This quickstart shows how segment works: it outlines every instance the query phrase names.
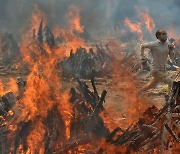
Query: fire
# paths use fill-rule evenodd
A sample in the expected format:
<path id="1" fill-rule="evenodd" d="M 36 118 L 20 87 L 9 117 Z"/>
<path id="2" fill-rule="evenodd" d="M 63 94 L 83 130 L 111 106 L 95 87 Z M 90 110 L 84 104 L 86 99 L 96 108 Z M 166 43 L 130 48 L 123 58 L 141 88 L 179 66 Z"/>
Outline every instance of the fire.
<path id="1" fill-rule="evenodd" d="M 69 139 L 70 137 L 70 132 L 71 120 L 73 116 L 72 113 L 73 115 L 73 111 L 72 107 L 69 102 L 70 96 L 69 92 L 67 90 L 66 93 L 65 91 L 59 101 L 58 108 L 59 111 L 62 116 L 63 119 L 65 123 L 65 128 L 66 138 Z"/>
<path id="2" fill-rule="evenodd" d="M 21 68 L 22 64 L 19 62 L 15 64 L 15 67 L 17 70 Z"/>
<path id="3" fill-rule="evenodd" d="M 155 23 L 153 19 L 150 15 L 148 11 L 144 12 L 140 12 L 139 17 L 140 15 L 141 21 L 141 22 L 145 24 L 145 26 L 149 33 L 152 33 L 155 27 Z"/>
<path id="4" fill-rule="evenodd" d="M 124 20 L 124 24 L 129 27 L 130 31 L 133 33 L 137 34 L 139 38 L 140 41 L 143 41 L 144 39 L 143 28 L 145 27 L 147 31 L 151 34 L 155 28 L 156 25 L 153 19 L 150 15 L 148 9 L 144 12 L 142 12 L 137 6 L 136 8 L 137 12 L 137 16 L 139 19 L 139 21 L 135 23 L 131 23 L 133 22 L 128 18 L 126 17 Z"/>
<path id="5" fill-rule="evenodd" d="M 30 149 L 31 153 L 35 153 L 36 149 L 39 149 L 38 153 L 39 152 L 41 154 L 43 154 L 44 148 L 41 148 L 44 146 L 43 143 L 44 136 L 46 131 L 45 130 L 44 124 L 40 121 L 38 121 L 35 125 L 27 139 L 27 142 Z"/>
<path id="6" fill-rule="evenodd" d="M 26 45 L 30 46 L 29 45 L 27 42 L 28 40 L 29 44 L 33 39 L 34 37 L 35 34 L 36 36 L 39 26 L 40 22 L 42 19 L 45 26 L 47 23 L 47 18 L 45 13 L 41 10 L 37 4 L 34 4 L 34 10 L 31 16 L 32 17 L 28 19 L 28 24 L 25 29 L 24 27 L 23 27 L 20 32 L 22 35 L 21 34 L 22 39 L 21 37 L 22 40 L 26 40 L 26 44 Z M 21 42 L 21 45 L 23 42 L 25 41 Z"/>
<path id="7" fill-rule="evenodd" d="M 84 28 L 85 27 L 81 26 L 80 21 L 80 11 L 76 6 L 72 5 L 69 6 L 69 11 L 67 15 L 67 17 L 69 20 L 68 26 L 69 24 L 70 26 L 72 31 L 75 30 L 80 33 L 80 34 L 84 32 Z"/>
<path id="8" fill-rule="evenodd" d="M 4 83 L 3 85 L 2 81 L 0 81 L 0 92 L 1 94 L 0 95 L 3 95 L 4 93 Z"/>
<path id="9" fill-rule="evenodd" d="M 18 87 L 15 79 L 14 78 L 10 78 L 8 82 L 2 81 L 0 81 L 0 94 L 1 96 L 9 92 L 13 92 L 17 97 L 18 93 Z"/>
<path id="10" fill-rule="evenodd" d="M 102 139 L 95 139 L 93 132 L 95 128 L 91 128 L 90 134 L 83 132 L 86 128 L 82 128 L 80 135 L 76 134 L 75 139 L 71 135 L 72 121 L 75 117 L 73 107 L 70 101 L 70 94 L 68 90 L 66 92 L 62 87 L 62 81 L 60 75 L 61 72 L 58 67 L 59 61 L 66 56 L 71 49 L 75 49 L 81 47 L 87 47 L 84 40 L 79 36 L 84 32 L 84 28 L 80 23 L 80 12 L 78 8 L 73 5 L 70 6 L 67 14 L 68 24 L 67 29 L 59 26 L 55 26 L 54 31 L 56 37 L 64 38 L 66 46 L 61 42 L 59 46 L 51 47 L 45 42 L 39 43 L 35 38 L 32 42 L 32 31 L 38 29 L 41 20 L 44 19 L 43 26 L 45 28 L 47 21 L 45 13 L 36 5 L 34 7 L 34 12 L 31 17 L 30 29 L 22 36 L 22 40 L 20 48 L 23 60 L 28 64 L 29 72 L 28 76 L 26 78 L 27 84 L 22 97 L 18 102 L 21 106 L 22 112 L 19 116 L 22 121 L 15 125 L 10 125 L 8 129 L 15 132 L 20 129 L 22 132 L 17 132 L 22 143 L 17 146 L 17 151 L 28 154 L 40 153 L 41 154 L 48 153 L 49 147 L 51 151 L 60 150 L 65 148 L 66 153 L 73 153 L 73 149 L 78 150 L 79 153 L 83 153 L 87 150 L 97 152 L 100 147 L 107 149 L 106 153 L 124 153 L 124 147 L 120 147 L 108 144 L 105 140 L 105 135 L 100 137 Z M 141 114 L 148 106 L 149 100 L 145 98 L 141 99 L 137 97 L 138 88 L 139 84 L 137 79 L 135 79 L 130 70 L 126 69 L 125 65 L 120 64 L 118 60 L 114 62 L 113 72 L 115 75 L 112 83 L 116 85 L 114 90 L 121 91 L 123 99 L 121 105 L 125 108 L 124 115 L 119 115 L 119 112 L 111 106 L 107 106 L 105 111 L 102 112 L 99 119 L 102 124 L 107 126 L 107 134 L 119 126 L 125 129 L 131 124 L 137 121 L 141 115 Z M 124 23 L 130 28 L 131 32 L 136 33 L 141 41 L 145 38 L 143 38 L 142 23 L 140 22 L 133 23 L 127 18 L 125 18 Z M 147 12 L 141 15 L 148 32 L 152 32 L 155 26 L 154 21 Z M 91 105 L 87 106 L 87 102 L 81 102 L 74 105 L 86 107 L 89 123 L 95 121 L 92 117 L 96 115 L 95 110 L 92 113 L 93 108 Z M 11 79 L 7 85 L 9 90 L 15 93 L 19 91 L 15 80 Z M 0 88 L 1 96 L 7 92 L 4 84 L 0 83 Z M 8 111 L 9 115 L 16 114 L 11 111 Z M 27 136 L 20 135 L 22 133 L 26 132 Z M 79 128 L 85 126 L 80 124 L 80 126 L 74 126 Z M 86 118 L 85 118 L 80 122 L 85 123 Z M 81 144 L 81 140 L 88 143 Z M 22 128 L 28 129 L 24 132 Z M 54 141 L 54 145 L 50 144 Z M 19 124 L 22 127 L 18 128 Z M 82 112 L 81 115 L 86 114 Z"/>
<path id="11" fill-rule="evenodd" d="M 130 30 L 132 33 L 136 33 L 138 36 L 140 41 L 143 41 L 144 37 L 143 39 L 143 33 L 141 27 L 141 23 L 140 22 L 132 23 L 129 18 L 125 18 L 124 20 L 124 24 L 130 28 Z"/>
<path id="12" fill-rule="evenodd" d="M 113 77 L 113 81 L 112 81 L 115 86 L 114 87 L 114 91 L 121 91 L 122 103 L 121 101 L 119 105 L 125 110 L 122 110 L 120 115 L 118 110 L 117 110 L 115 106 L 106 106 L 106 112 L 102 112 L 101 115 L 102 118 L 105 123 L 110 130 L 111 131 L 116 128 L 119 127 L 126 129 L 129 125 L 136 123 L 142 115 L 142 112 L 150 106 L 151 106 L 151 102 L 148 98 L 144 97 L 142 98 L 138 98 L 138 90 L 140 85 L 138 80 L 133 76 L 131 71 L 125 68 L 129 67 L 125 64 L 121 64 L 117 61 L 118 62 L 114 62 L 113 69 L 115 76 Z"/>
<path id="13" fill-rule="evenodd" d="M 22 38 L 27 38 L 22 40 L 20 48 L 23 61 L 27 63 L 29 67 L 30 72 L 26 79 L 27 81 L 26 88 L 24 92 L 24 97 L 19 101 L 23 104 L 22 108 L 22 112 L 21 119 L 24 119 L 25 122 L 33 121 L 32 131 L 29 133 L 27 141 L 29 148 L 30 153 L 34 153 L 34 149 L 39 149 L 38 153 L 44 153 L 44 137 L 47 132 L 45 124 L 44 119 L 48 117 L 49 111 L 54 110 L 55 106 L 58 110 L 62 118 L 65 128 L 65 136 L 67 141 L 70 137 L 70 129 L 72 114 L 73 113 L 72 108 L 68 100 L 70 96 L 69 92 L 61 92 L 62 85 L 61 80 L 59 74 L 60 72 L 57 68 L 57 64 L 59 59 L 63 58 L 67 49 L 66 47 L 58 48 L 51 48 L 44 42 L 40 45 L 36 42 L 28 43 L 30 38 L 22 36 Z M 71 36 L 74 36 L 73 40 L 68 44 L 70 50 L 71 44 L 73 48 L 81 45 L 75 44 L 80 42 L 78 37 L 74 35 L 74 30 L 82 34 L 83 30 L 79 23 L 80 22 L 79 13 L 74 7 L 71 7 L 72 11 L 73 12 L 69 12 L 68 17 L 72 19 L 69 22 L 70 26 L 69 33 L 65 33 L 66 30 L 62 31 L 63 36 L 70 36 L 66 39 L 71 39 Z M 35 4 L 35 13 L 32 14 L 31 19 L 31 24 L 32 28 L 24 35 L 28 37 L 33 28 L 37 30 L 40 24 L 41 18 L 46 19 L 44 14 Z M 46 24 L 46 22 L 43 22 L 43 28 Z M 61 147 L 64 143 L 58 143 Z M 73 17 L 73 14 L 75 14 L 78 16 Z"/>
<path id="14" fill-rule="evenodd" d="M 63 39 L 64 40 L 64 44 L 60 44 L 60 47 L 65 49 L 66 53 L 64 54 L 67 56 L 69 56 L 70 53 L 69 53 L 72 48 L 75 53 L 76 49 L 82 47 L 89 48 L 85 43 L 84 39 L 83 39 L 79 36 L 84 32 L 84 28 L 81 24 L 80 12 L 78 8 L 76 6 L 72 5 L 71 5 L 68 10 L 68 12 L 66 17 L 67 19 L 67 23 L 69 25 L 65 28 L 58 25 L 55 26 L 53 30 L 53 32 L 57 38 Z"/>
<path id="15" fill-rule="evenodd" d="M 13 92 L 17 97 L 18 93 L 18 88 L 16 80 L 14 78 L 10 78 L 10 80 L 7 85 L 8 87 L 8 91 L 9 91 Z"/>

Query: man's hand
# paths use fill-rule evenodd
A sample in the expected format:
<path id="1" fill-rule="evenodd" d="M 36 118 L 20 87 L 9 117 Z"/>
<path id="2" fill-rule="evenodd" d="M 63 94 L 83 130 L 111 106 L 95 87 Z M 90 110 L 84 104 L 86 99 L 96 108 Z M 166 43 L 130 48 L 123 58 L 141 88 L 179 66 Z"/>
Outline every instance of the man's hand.
<path id="1" fill-rule="evenodd" d="M 142 66 L 146 65 L 146 60 L 145 59 L 141 59 L 141 64 Z"/>
<path id="2" fill-rule="evenodd" d="M 175 49 L 175 45 L 173 44 L 172 44 L 168 46 L 169 50 L 171 51 Z"/>

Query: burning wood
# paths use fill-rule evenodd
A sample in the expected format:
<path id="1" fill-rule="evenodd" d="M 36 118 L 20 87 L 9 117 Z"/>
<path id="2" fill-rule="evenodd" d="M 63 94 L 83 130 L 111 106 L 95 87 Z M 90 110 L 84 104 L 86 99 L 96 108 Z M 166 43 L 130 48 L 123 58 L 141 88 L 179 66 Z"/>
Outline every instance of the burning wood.
<path id="1" fill-rule="evenodd" d="M 119 61 L 107 45 L 105 50 L 102 45 L 96 45 L 96 49 L 80 46 L 85 44 L 83 39 L 77 37 L 85 30 L 80 24 L 79 12 L 76 7 L 71 6 L 68 16 L 70 25 L 69 30 L 58 29 L 61 36 L 59 40 L 44 23 L 40 18 L 45 14 L 36 6 L 36 10 L 37 16 L 33 13 L 31 18 L 35 20 L 37 24 L 32 24 L 27 36 L 32 39 L 22 41 L 19 48 L 11 35 L 7 35 L 7 39 L 1 40 L 6 56 L 11 47 L 15 49 L 17 56 L 21 51 L 23 61 L 27 64 L 25 70 L 28 72 L 25 81 L 21 78 L 17 78 L 18 92 L 17 98 L 13 92 L 7 92 L 0 97 L 0 151 L 2 154 L 11 153 L 41 153 L 45 154 L 54 153 L 102 153 L 108 151 L 108 148 L 113 146 L 119 149 L 125 149 L 126 153 L 137 152 L 143 152 L 145 153 L 152 152 L 158 149 L 162 154 L 167 148 L 170 152 L 170 142 L 175 151 L 175 146 L 179 144 L 180 137 L 179 130 L 180 107 L 179 98 L 179 82 L 175 83 L 169 100 L 165 106 L 160 110 L 155 107 L 148 108 L 141 119 L 135 124 L 125 129 L 118 127 L 111 132 L 99 114 L 105 112 L 104 102 L 107 94 L 106 89 L 99 95 L 93 76 L 94 77 L 113 76 L 112 69 L 114 62 L 118 67 L 113 71 L 121 71 L 117 76 L 123 76 L 125 81 L 132 71 L 136 72 L 139 68 L 139 65 L 135 65 L 137 59 L 134 54 L 125 56 Z M 61 77 L 76 79 L 78 86 L 69 91 L 63 92 L 61 80 Z M 142 30 L 137 30 L 142 25 L 138 23 L 133 24 L 127 17 L 125 23 L 131 27 L 133 32 L 138 33 L 140 38 L 143 39 Z M 84 82 L 80 78 L 86 78 L 91 79 L 92 86 L 90 91 L 89 86 Z M 135 90 L 135 83 L 127 84 L 127 89 Z M 125 97 L 129 97 L 133 95 L 133 99 L 136 97 L 136 93 L 130 91 Z M 148 30 L 154 23 L 151 19 L 149 23 L 145 23 Z M 142 18 L 146 17 L 151 18 L 147 14 L 143 14 Z M 70 56 L 65 55 L 70 51 Z M 132 99 L 127 99 L 126 102 L 131 101 Z M 6 69 L 12 68 L 7 65 Z M 60 45 L 56 42 L 61 41 Z M 39 16 L 38 12 L 43 15 Z M 70 45 L 67 47 L 63 44 Z M 77 50 L 69 50 L 73 48 Z M 39 28 L 36 34 L 38 25 Z M 12 61 L 12 56 L 9 57 Z M 47 22 L 45 17 L 45 23 Z M 73 44 L 78 42 L 79 44 Z"/>
<path id="2" fill-rule="evenodd" d="M 71 88 L 71 96 L 70 101 L 73 107 L 74 114 L 71 120 L 70 134 L 70 138 L 65 141 L 65 135 L 61 132 L 64 132 L 65 124 L 63 123 L 62 116 L 58 111 L 56 105 L 48 112 L 48 116 L 42 120 L 46 128 L 46 132 L 43 137 L 44 147 L 44 153 L 63 153 L 69 151 L 69 150 L 78 152 L 77 148 L 81 145 L 88 144 L 92 139 L 92 135 L 94 139 L 100 139 L 105 137 L 109 135 L 109 130 L 104 125 L 103 121 L 98 114 L 103 110 L 103 102 L 105 101 L 106 91 L 103 91 L 101 96 L 98 95 L 93 78 L 92 83 L 94 91 L 90 91 L 86 84 L 77 79 L 78 85 L 77 90 Z M 3 153 L 7 153 L 11 152 L 16 153 L 22 151 L 25 153 L 32 150 L 27 147 L 27 139 L 31 130 L 39 128 L 36 128 L 39 124 L 41 117 L 36 117 L 34 121 L 30 120 L 26 122 L 19 122 L 15 124 L 19 127 L 14 130 L 9 129 L 9 124 L 13 125 L 16 121 L 12 120 L 12 118 L 7 118 L 10 116 L 12 117 L 16 115 L 11 115 L 8 113 L 12 108 L 17 101 L 13 93 L 8 93 L 2 96 L 1 103 L 1 116 L 3 120 L 0 127 L 1 129 L 1 150 Z M 18 79 L 18 84 L 24 87 L 22 80 Z M 10 138 L 12 144 L 7 146 L 4 141 L 6 139 L 10 144 Z M 37 146 L 34 151 L 38 151 L 40 150 Z M 60 145 L 58 144 L 64 142 L 64 144 Z M 12 140 L 13 135 L 16 137 Z"/>
<path id="3" fill-rule="evenodd" d="M 179 107 L 179 82 L 174 83 L 171 96 L 167 104 L 159 111 L 155 106 L 148 108 L 136 125 L 131 125 L 125 130 L 117 128 L 112 132 L 110 133 L 108 128 L 105 126 L 103 121 L 99 115 L 99 113 L 104 111 L 103 102 L 105 101 L 106 91 L 102 92 L 101 96 L 99 96 L 93 79 L 91 80 L 93 89 L 93 91 L 90 91 L 88 86 L 77 78 L 78 85 L 77 89 L 72 88 L 70 92 L 71 95 L 70 102 L 72 104 L 74 113 L 71 119 L 70 134 L 70 138 L 66 141 L 63 134 L 65 126 L 63 122 L 62 115 L 58 112 L 56 104 L 52 109 L 48 111 L 48 116 L 42 120 L 43 124 L 46 128 L 43 138 L 44 148 L 44 153 L 62 153 L 70 151 L 76 153 L 81 151 L 78 147 L 89 144 L 93 141 L 99 141 L 104 138 L 107 142 L 120 148 L 124 146 L 126 147 L 126 152 L 138 151 L 145 152 L 151 152 L 157 149 L 165 151 L 170 143 L 179 144 L 180 139 L 179 124 L 178 120 L 180 112 Z M 0 148 L 3 153 L 7 153 L 12 152 L 16 153 L 21 151 L 25 153 L 32 151 L 28 146 L 27 139 L 31 130 L 37 129 L 41 118 L 37 116 L 32 122 L 32 120 L 25 122 L 18 122 L 17 128 L 13 129 L 13 125 L 18 121 L 15 117 L 17 113 L 11 114 L 14 105 L 18 101 L 12 93 L 8 93 L 1 97 L 1 125 L 0 127 L 1 131 Z M 90 153 L 94 150 L 97 152 L 99 148 L 101 152 L 107 150 L 99 146 L 96 150 L 91 148 Z M 36 147 L 35 151 L 40 151 L 40 147 Z M 168 136 L 164 136 L 166 131 L 170 134 Z M 8 145 L 5 143 L 10 143 L 10 138 L 12 144 Z M 171 116 L 171 122 L 168 120 Z M 16 137 L 12 140 L 12 136 Z M 168 142 L 164 141 L 168 138 Z M 18 83 L 21 81 L 18 78 Z M 63 143 L 61 145 L 57 143 Z M 171 146 L 171 150 L 174 150 Z"/>
<path id="4" fill-rule="evenodd" d="M 114 145 L 121 146 L 125 145 L 127 147 L 127 151 L 131 152 L 132 151 L 142 151 L 146 153 L 155 151 L 155 150 L 159 149 L 159 151 L 163 154 L 165 150 L 170 150 L 168 146 L 171 144 L 169 143 L 179 144 L 180 140 L 180 134 L 179 130 L 175 129 L 175 126 L 173 126 L 173 123 L 177 122 L 179 118 L 177 115 L 179 115 L 180 111 L 180 110 L 176 110 L 180 103 L 179 99 L 180 93 L 180 82 L 174 82 L 174 85 L 172 90 L 171 95 L 167 103 L 162 110 L 158 111 L 155 107 L 150 108 L 145 112 L 144 113 L 144 117 L 141 119 L 139 121 L 134 127 L 129 127 L 127 130 L 123 131 L 120 129 L 115 129 L 111 134 L 107 140 L 109 142 Z M 113 139 L 118 132 L 119 131 L 122 133 L 115 139 Z M 170 151 L 175 150 L 172 146 Z M 176 114 L 176 116 L 173 115 Z M 169 134 L 166 133 L 168 132 Z"/>

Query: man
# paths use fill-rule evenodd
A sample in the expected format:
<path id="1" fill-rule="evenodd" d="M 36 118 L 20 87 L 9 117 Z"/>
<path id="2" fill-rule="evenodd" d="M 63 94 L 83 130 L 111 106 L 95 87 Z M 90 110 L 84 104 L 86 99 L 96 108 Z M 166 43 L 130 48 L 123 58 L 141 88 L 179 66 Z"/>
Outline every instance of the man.
<path id="1" fill-rule="evenodd" d="M 145 64 L 145 60 L 144 51 L 146 48 L 150 49 L 153 59 L 151 70 L 151 75 L 152 73 L 153 78 L 149 83 L 142 88 L 140 89 L 139 94 L 143 94 L 141 93 L 144 92 L 152 88 L 156 87 L 156 86 L 159 82 L 163 82 L 167 84 L 168 84 L 169 93 L 172 86 L 173 82 L 171 78 L 167 76 L 166 72 L 166 68 L 165 68 L 168 57 L 169 55 L 172 60 L 173 60 L 174 56 L 174 45 L 172 44 L 168 41 L 168 37 L 166 31 L 163 29 L 159 29 L 156 33 L 156 35 L 157 41 L 145 43 L 141 45 L 141 61 L 143 66 Z"/>

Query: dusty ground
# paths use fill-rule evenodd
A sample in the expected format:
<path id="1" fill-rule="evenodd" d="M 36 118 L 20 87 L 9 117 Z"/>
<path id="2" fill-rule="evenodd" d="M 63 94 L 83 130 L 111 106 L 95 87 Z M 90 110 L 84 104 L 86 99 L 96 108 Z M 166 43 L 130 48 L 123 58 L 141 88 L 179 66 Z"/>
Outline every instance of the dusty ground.
<path id="1" fill-rule="evenodd" d="M 112 84 L 112 83 L 111 79 L 96 79 L 96 85 L 99 95 L 103 90 L 107 90 L 108 93 L 107 93 L 105 105 L 106 106 L 110 105 L 115 107 L 118 111 L 123 113 L 124 109 L 122 107 L 124 102 L 123 101 L 122 89 L 121 91 L 120 87 L 118 91 L 115 87 L 117 85 Z M 147 104 L 150 105 L 154 105 L 160 108 L 165 104 L 165 99 L 163 89 L 167 89 L 167 86 L 164 84 L 159 84 L 156 88 L 148 91 L 143 97 L 150 97 L 152 101 L 152 104 Z M 76 87 L 77 85 L 78 84 L 74 81 L 75 82 L 69 82 L 63 81 L 63 86 L 66 90 L 67 89 L 70 87 Z M 82 80 L 88 84 L 90 89 L 92 89 L 90 80 Z M 149 77 L 148 79 L 142 80 L 142 82 L 147 83 L 150 79 Z"/>

